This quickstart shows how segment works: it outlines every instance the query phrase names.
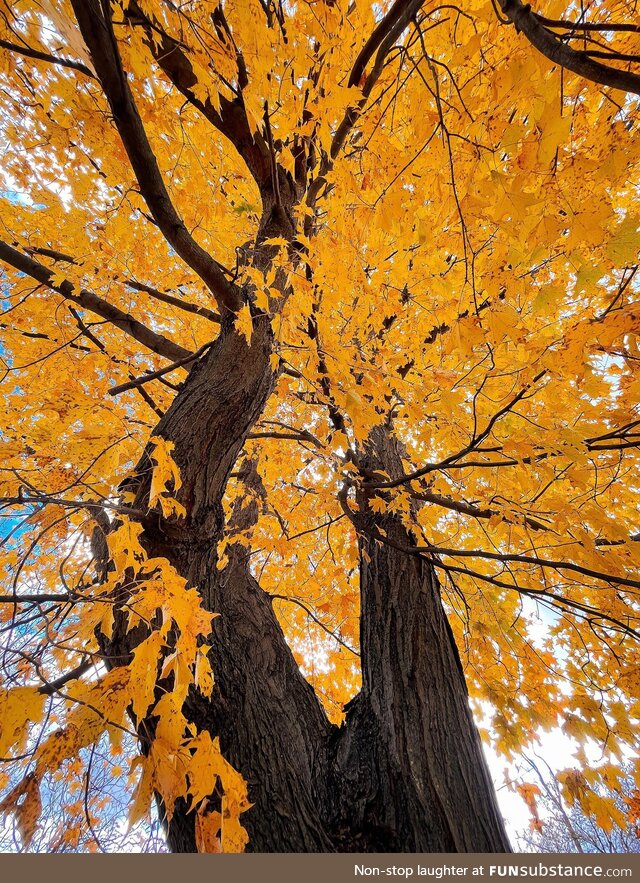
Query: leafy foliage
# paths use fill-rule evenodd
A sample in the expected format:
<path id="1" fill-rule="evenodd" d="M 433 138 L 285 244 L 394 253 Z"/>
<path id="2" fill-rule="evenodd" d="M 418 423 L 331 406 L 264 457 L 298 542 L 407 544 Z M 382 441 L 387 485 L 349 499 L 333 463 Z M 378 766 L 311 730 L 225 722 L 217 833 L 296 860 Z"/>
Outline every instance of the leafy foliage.
<path id="1" fill-rule="evenodd" d="M 534 742 L 538 731 L 562 726 L 586 770 L 585 742 L 600 744 L 606 764 L 573 780 L 568 771 L 563 786 L 604 829 L 622 810 L 595 804 L 602 775 L 611 777 L 633 745 L 640 711 L 638 466 L 640 378 L 638 67 L 640 35 L 628 0 L 584 4 L 585 17 L 567 27 L 567 0 L 540 0 L 516 33 L 488 0 L 446 3 L 236 0 L 190 4 L 129 0 L 108 4 L 117 56 L 101 68 L 91 38 L 91 3 L 24 1 L 0 6 L 0 113 L 3 141 L 1 350 L 4 422 L 0 454 L 0 493 L 4 526 L 0 753 L 12 772 L 1 808 L 16 813 L 26 846 L 36 831 L 42 784 L 58 774 L 83 777 L 90 747 L 109 737 L 117 777 L 122 739 L 151 715 L 154 735 L 129 772 L 137 780 L 130 821 L 142 819 L 156 793 L 169 815 L 179 800 L 196 813 L 200 849 L 241 851 L 247 842 L 240 815 L 248 808 L 246 784 L 222 756 L 217 740 L 185 720 L 182 703 L 192 687 L 207 698 L 215 687 L 206 651 L 212 620 L 197 591 L 165 558 L 149 558 L 139 537 L 149 509 L 170 524 L 189 516 L 179 469 L 156 425 L 223 324 L 235 313 L 235 329 L 253 344 L 257 316 L 271 318 L 276 386 L 227 484 L 226 513 L 248 497 L 256 505 L 253 522 L 228 534 L 251 549 L 251 562 L 305 673 L 335 722 L 359 687 L 359 595 L 354 490 L 365 488 L 373 515 L 396 514 L 417 539 L 407 554 L 424 555 L 437 569 L 475 708 L 486 715 L 486 737 L 509 760 Z M 403 443 L 405 475 L 361 474 L 356 453 L 382 423 Z M 121 620 L 144 636 L 130 658 L 107 668 L 100 647 Z M 598 78 L 539 48 L 534 26 L 607 70 Z M 146 455 L 152 483 L 143 513 L 126 481 Z M 242 463 L 257 462 L 258 483 L 244 483 Z M 97 578 L 94 563 L 101 542 L 108 552 Z M 207 799 L 216 787 L 222 802 L 214 812 Z M 268 225 L 290 207 L 275 236 Z M 507 17 L 521 4 L 499 0 Z"/>

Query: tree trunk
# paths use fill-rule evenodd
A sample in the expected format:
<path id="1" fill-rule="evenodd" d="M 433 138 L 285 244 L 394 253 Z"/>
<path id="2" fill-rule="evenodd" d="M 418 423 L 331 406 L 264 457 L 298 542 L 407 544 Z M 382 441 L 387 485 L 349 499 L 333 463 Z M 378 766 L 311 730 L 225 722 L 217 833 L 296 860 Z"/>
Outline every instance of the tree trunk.
<path id="1" fill-rule="evenodd" d="M 230 548 L 228 565 L 220 573 L 199 555 L 204 577 L 199 586 L 208 585 L 213 605 L 220 615 L 214 622 L 211 657 L 217 684 L 211 701 L 194 692 L 187 702 L 187 717 L 219 737 L 223 754 L 247 779 L 252 807 L 242 818 L 250 836 L 249 852 L 501 852 L 510 850 L 475 727 L 468 706 L 464 679 L 432 569 L 419 560 L 364 539 L 360 549 L 369 548 L 370 562 L 362 558 L 363 600 L 370 612 L 380 601 L 389 611 L 363 640 L 364 658 L 380 662 L 365 665 L 363 690 L 353 702 L 342 728 L 330 726 L 311 687 L 302 677 L 273 612 L 271 602 L 249 572 L 247 550 L 239 544 Z M 168 842 L 173 852 L 196 852 L 194 814 L 178 810 L 167 827 Z"/>
<path id="2" fill-rule="evenodd" d="M 214 621 L 211 656 L 216 682 L 211 701 L 194 692 L 187 701 L 187 717 L 219 737 L 225 758 L 242 773 L 249 786 L 249 798 L 254 806 L 241 817 L 250 837 L 248 850 L 256 852 L 319 852 L 334 851 L 320 808 L 328 800 L 326 779 L 328 736 L 332 729 L 310 685 L 301 674 L 279 626 L 270 600 L 249 572 L 247 550 L 239 544 L 229 549 L 229 563 L 221 572 L 211 568 L 201 556 L 203 584 L 211 590 L 212 607 L 221 614 Z M 167 829 L 169 844 L 173 852 L 195 852 L 194 815 L 175 814 Z"/>
<path id="3" fill-rule="evenodd" d="M 510 851 L 479 737 L 470 712 L 462 665 L 442 603 L 436 572 L 427 560 L 400 550 L 417 544 L 398 516 L 374 516 L 368 507 L 366 493 L 360 491 L 355 522 L 360 531 L 361 650 L 363 685 L 338 736 L 334 772 L 341 797 L 339 819 L 340 829 L 355 848 L 374 851 L 457 852 L 493 852 Z M 403 475 L 398 444 L 386 427 L 375 427 L 358 466 L 367 471 L 384 470 L 393 478 Z"/>

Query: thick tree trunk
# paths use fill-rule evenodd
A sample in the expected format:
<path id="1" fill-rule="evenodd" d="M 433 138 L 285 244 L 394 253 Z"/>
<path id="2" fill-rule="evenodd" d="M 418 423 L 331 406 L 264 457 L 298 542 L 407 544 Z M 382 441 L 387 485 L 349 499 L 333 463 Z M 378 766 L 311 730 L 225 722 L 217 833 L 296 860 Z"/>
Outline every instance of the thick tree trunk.
<path id="1" fill-rule="evenodd" d="M 361 569 L 363 686 L 340 729 L 331 726 L 294 660 L 267 597 L 249 572 L 247 551 L 240 545 L 231 547 L 229 565 L 217 572 L 215 543 L 190 543 L 179 557 L 167 547 L 153 549 L 169 556 L 189 581 L 199 587 L 208 608 L 221 614 L 215 621 L 211 655 L 217 688 L 211 702 L 194 693 L 188 701 L 188 717 L 220 738 L 224 754 L 246 779 L 253 808 L 244 816 L 252 851 L 341 851 L 430 852 L 509 851 L 509 847 L 478 736 L 469 709 L 463 671 L 441 600 L 435 572 L 428 562 L 393 547 L 413 545 L 413 538 L 397 517 L 372 517 L 364 496 L 359 501 Z M 368 469 L 383 468 L 391 475 L 399 474 L 401 462 L 395 441 L 386 429 L 376 429 L 361 464 Z M 176 812 L 166 830 L 172 851 L 196 851 L 193 813 Z M 387 533 L 388 544 L 373 538 L 379 526 Z"/>
<path id="2" fill-rule="evenodd" d="M 253 851 L 331 851 L 333 846 L 317 807 L 326 803 L 328 734 L 332 729 L 313 691 L 302 676 L 278 624 L 269 599 L 249 572 L 247 550 L 236 544 L 229 551 L 229 563 L 219 572 L 217 546 L 224 534 L 222 501 L 228 479 L 249 431 L 261 413 L 273 384 L 269 361 L 272 343 L 269 319 L 255 320 L 251 346 L 228 325 L 207 354 L 194 368 L 154 433 L 174 443 L 173 457 L 179 467 L 183 485 L 179 497 L 187 512 L 186 519 L 166 520 L 153 510 L 144 521 L 141 541 L 151 557 L 166 557 L 189 584 L 198 587 L 205 608 L 216 613 L 210 654 L 217 685 L 211 702 L 195 691 L 190 693 L 184 711 L 187 718 L 219 738 L 224 755 L 246 778 L 253 807 L 243 817 Z M 166 828 L 170 848 L 176 852 L 196 852 L 195 814 L 179 804 Z M 116 616 L 113 640 L 101 644 L 114 665 L 126 660 L 144 635 L 139 627 L 127 632 L 124 618 Z M 151 476 L 151 463 L 146 452 L 127 487 L 135 492 L 135 508 L 147 509 Z M 143 751 L 154 728 L 152 719 L 139 726 Z"/>
<path id="3" fill-rule="evenodd" d="M 501 852 L 509 849 L 480 744 L 469 710 L 462 671 L 431 568 L 405 554 L 363 540 L 362 548 L 369 547 L 370 563 L 363 557 L 363 601 L 388 603 L 389 615 L 382 619 L 368 647 L 381 664 L 366 666 L 363 690 L 353 703 L 342 728 L 331 727 L 289 650 L 268 598 L 249 572 L 246 550 L 238 544 L 230 549 L 229 564 L 220 573 L 201 555 L 202 585 L 209 585 L 214 606 L 221 614 L 215 621 L 211 657 L 216 675 L 216 689 L 211 702 L 194 693 L 187 702 L 188 718 L 219 736 L 224 755 L 246 778 L 253 807 L 242 818 L 250 836 L 249 851 L 260 852 Z M 194 814 L 178 810 L 167 827 L 168 842 L 173 852 L 196 852 Z"/>
<path id="4" fill-rule="evenodd" d="M 510 851 L 479 737 L 470 711 L 462 665 L 442 603 L 435 570 L 426 559 L 401 551 L 416 544 L 398 516 L 374 517 L 362 492 L 355 522 L 360 531 L 361 645 L 363 686 L 336 741 L 335 783 L 341 782 L 340 830 L 354 848 L 378 851 L 457 852 Z M 376 427 L 359 462 L 366 471 L 384 470 L 392 477 L 402 476 L 402 463 L 396 442 L 387 427 Z"/>

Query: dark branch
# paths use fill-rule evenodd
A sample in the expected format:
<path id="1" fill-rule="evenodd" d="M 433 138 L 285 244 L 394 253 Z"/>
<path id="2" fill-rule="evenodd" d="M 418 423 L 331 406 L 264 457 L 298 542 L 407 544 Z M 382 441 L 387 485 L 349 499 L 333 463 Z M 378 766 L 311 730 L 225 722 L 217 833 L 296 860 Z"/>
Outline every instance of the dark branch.
<path id="1" fill-rule="evenodd" d="M 151 286 L 132 280 L 126 280 L 125 283 L 131 289 L 148 294 L 155 299 L 178 308 L 186 312 L 199 315 L 214 323 L 219 324 L 221 320 L 220 315 L 207 308 L 181 299 L 160 291 Z"/>
<path id="2" fill-rule="evenodd" d="M 348 107 L 333 136 L 329 154 L 324 156 L 317 176 L 312 183 L 307 194 L 307 205 L 313 208 L 320 192 L 326 181 L 326 175 L 330 172 L 348 137 L 360 116 L 383 68 L 386 59 L 395 42 L 421 7 L 424 0 L 397 0 L 376 27 L 355 60 L 348 82 L 348 86 L 357 86 L 361 84 L 362 98 L 355 104 Z M 375 59 L 372 69 L 365 78 L 365 69 L 375 54 Z"/>
<path id="3" fill-rule="evenodd" d="M 162 335 L 153 331 L 131 316 L 92 292 L 85 289 L 77 290 L 71 282 L 66 280 L 59 285 L 52 284 L 53 271 L 4 242 L 0 239 L 0 260 L 22 273 L 47 286 L 67 299 L 105 319 L 151 351 L 173 361 L 190 356 L 190 352 Z"/>
<path id="4" fill-rule="evenodd" d="M 92 659 L 88 659 L 79 664 L 77 667 L 69 671 L 52 681 L 46 681 L 37 691 L 44 695 L 52 695 L 69 682 L 77 679 L 96 664 Z M 41 678 L 45 680 L 43 676 L 38 672 Z"/>
<path id="5" fill-rule="evenodd" d="M 218 264 L 192 237 L 171 200 L 136 106 L 121 61 L 110 17 L 105 17 L 100 0 L 71 0 L 79 27 L 106 96 L 117 128 L 137 179 L 140 190 L 160 230 L 174 250 L 208 286 L 221 308 L 235 312 L 242 306 L 242 299 L 240 289 L 228 281 Z"/>
<path id="6" fill-rule="evenodd" d="M 68 604 L 73 603 L 77 600 L 93 600 L 91 599 L 77 599 L 72 596 L 53 593 L 43 593 L 39 594 L 4 594 L 0 595 L 0 603 L 20 604 L 61 603 Z"/>
<path id="7" fill-rule="evenodd" d="M 575 50 L 548 28 L 538 16 L 519 0 L 499 0 L 501 10 L 534 47 L 550 60 L 560 66 L 596 83 L 640 95 L 640 74 L 602 64 L 582 51 Z"/>
<path id="8" fill-rule="evenodd" d="M 75 70 L 95 80 L 95 75 L 85 64 L 73 60 L 55 56 L 48 53 L 12 43 L 0 38 L 0 47 L 19 55 L 63 67 Z"/>
<path id="9" fill-rule="evenodd" d="M 114 396 L 126 391 L 139 387 L 150 381 L 157 379 L 199 358 L 212 344 L 208 342 L 196 351 L 175 362 L 156 371 L 148 373 L 140 377 L 136 378 L 112 388 L 108 391 L 110 395 Z"/>
<path id="10" fill-rule="evenodd" d="M 261 186 L 270 181 L 270 156 L 268 147 L 260 132 L 252 131 L 241 96 L 230 99 L 221 93 L 218 97 L 219 108 L 215 107 L 208 97 L 203 100 L 196 96 L 194 88 L 199 83 L 190 61 L 182 46 L 153 23 L 134 0 L 128 4 L 127 15 L 132 23 L 140 25 L 144 29 L 146 43 L 158 65 L 175 88 L 222 134 L 232 143 L 246 164 L 257 183 Z"/>
<path id="11" fill-rule="evenodd" d="M 405 551 L 417 553 L 434 554 L 452 557 L 467 557 L 480 558 L 505 563 L 522 563 L 561 571 L 565 570 L 605 582 L 640 589 L 640 581 L 588 568 L 566 561 L 553 560 L 520 554 L 489 552 L 478 549 L 474 550 L 464 549 L 459 550 L 432 546 L 417 546 L 412 549 L 407 548 Z"/>
<path id="12" fill-rule="evenodd" d="M 28 495 L 21 495 L 13 497 L 0 497 L 0 505 L 56 505 L 64 508 L 81 509 L 86 509 L 90 511 L 100 511 L 108 509 L 130 517 L 139 519 L 145 517 L 146 513 L 143 511 L 101 500 L 70 500 L 42 493 Z"/>
<path id="13" fill-rule="evenodd" d="M 493 428 L 500 419 L 512 410 L 514 406 L 529 394 L 533 386 L 547 374 L 547 368 L 540 372 L 526 385 L 501 409 L 492 416 L 482 431 L 475 433 L 468 445 L 458 452 L 447 457 L 438 464 L 431 463 L 415 471 L 395 479 L 384 481 L 367 481 L 364 486 L 375 488 L 393 488 L 420 478 L 433 471 L 442 470 L 448 467 L 455 468 L 456 463 L 465 456 L 473 451 L 479 451 L 478 446 L 490 435 Z"/>
<path id="14" fill-rule="evenodd" d="M 488 508 L 483 509 L 472 504 L 428 491 L 412 493 L 412 496 L 422 501 L 429 503 L 478 519 L 489 519 L 496 515 L 504 515 L 499 510 Z M 551 530 L 551 527 L 538 520 L 527 515 L 522 516 L 522 522 L 534 530 Z M 505 520 L 509 522 L 513 521 L 511 517 L 505 516 Z"/>
<path id="15" fill-rule="evenodd" d="M 298 599 L 290 596 L 277 594 L 270 594 L 269 598 L 286 601 L 297 605 L 321 628 L 331 637 L 342 646 L 357 657 L 361 656 L 357 651 L 348 644 L 337 634 L 327 626 L 310 610 L 308 606 Z"/>
<path id="16" fill-rule="evenodd" d="M 366 42 L 355 61 L 347 85 L 352 86 L 359 84 L 369 62 L 384 44 L 391 44 L 402 32 L 420 8 L 424 0 L 397 0 L 378 24 Z"/>
<path id="17" fill-rule="evenodd" d="M 547 18 L 537 13 L 533 13 L 534 17 L 542 24 L 546 27 L 557 29 L 567 30 L 575 33 L 576 38 L 581 38 L 582 32 L 623 32 L 640 33 L 640 24 L 599 22 L 575 22 L 564 20 L 556 20 Z"/>

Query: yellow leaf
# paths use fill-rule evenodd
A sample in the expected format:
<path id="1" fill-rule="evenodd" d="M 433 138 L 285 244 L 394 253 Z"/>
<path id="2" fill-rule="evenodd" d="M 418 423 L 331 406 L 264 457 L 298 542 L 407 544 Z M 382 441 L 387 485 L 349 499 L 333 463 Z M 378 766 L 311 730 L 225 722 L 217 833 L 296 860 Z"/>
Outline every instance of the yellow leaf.
<path id="1" fill-rule="evenodd" d="M 235 326 L 238 333 L 245 337 L 245 338 L 249 347 L 251 344 L 251 339 L 253 330 L 253 326 L 251 314 L 249 306 L 245 304 L 237 314 L 235 320 Z"/>
<path id="2" fill-rule="evenodd" d="M 174 443 L 166 440 L 159 436 L 152 436 L 150 443 L 152 450 L 150 456 L 154 463 L 149 499 L 150 509 L 159 501 L 164 516 L 169 518 L 172 514 L 178 517 L 183 517 L 187 514 L 184 506 L 174 499 L 173 495 L 168 489 L 168 484 L 173 483 L 173 494 L 181 488 L 182 484 L 178 467 L 171 455 L 175 447 Z"/>
<path id="3" fill-rule="evenodd" d="M 24 747 L 30 724 L 39 723 L 43 718 L 46 696 L 38 692 L 37 688 L 27 687 L 16 687 L 9 690 L 0 690 L 0 757 L 6 757 L 13 749 L 16 753 L 20 753 Z"/>
<path id="4" fill-rule="evenodd" d="M 218 811 L 209 812 L 202 810 L 198 810 L 196 814 L 195 835 L 196 833 L 196 845 L 199 853 L 218 853 L 222 852 L 220 833 L 222 825 L 222 816 Z"/>
<path id="5" fill-rule="evenodd" d="M 154 694 L 158 672 L 158 666 L 161 649 L 164 643 L 162 636 L 159 631 L 155 631 L 135 649 L 132 662 L 130 664 L 132 676 L 132 705 L 134 713 L 139 721 L 143 718 L 154 699 Z"/>

